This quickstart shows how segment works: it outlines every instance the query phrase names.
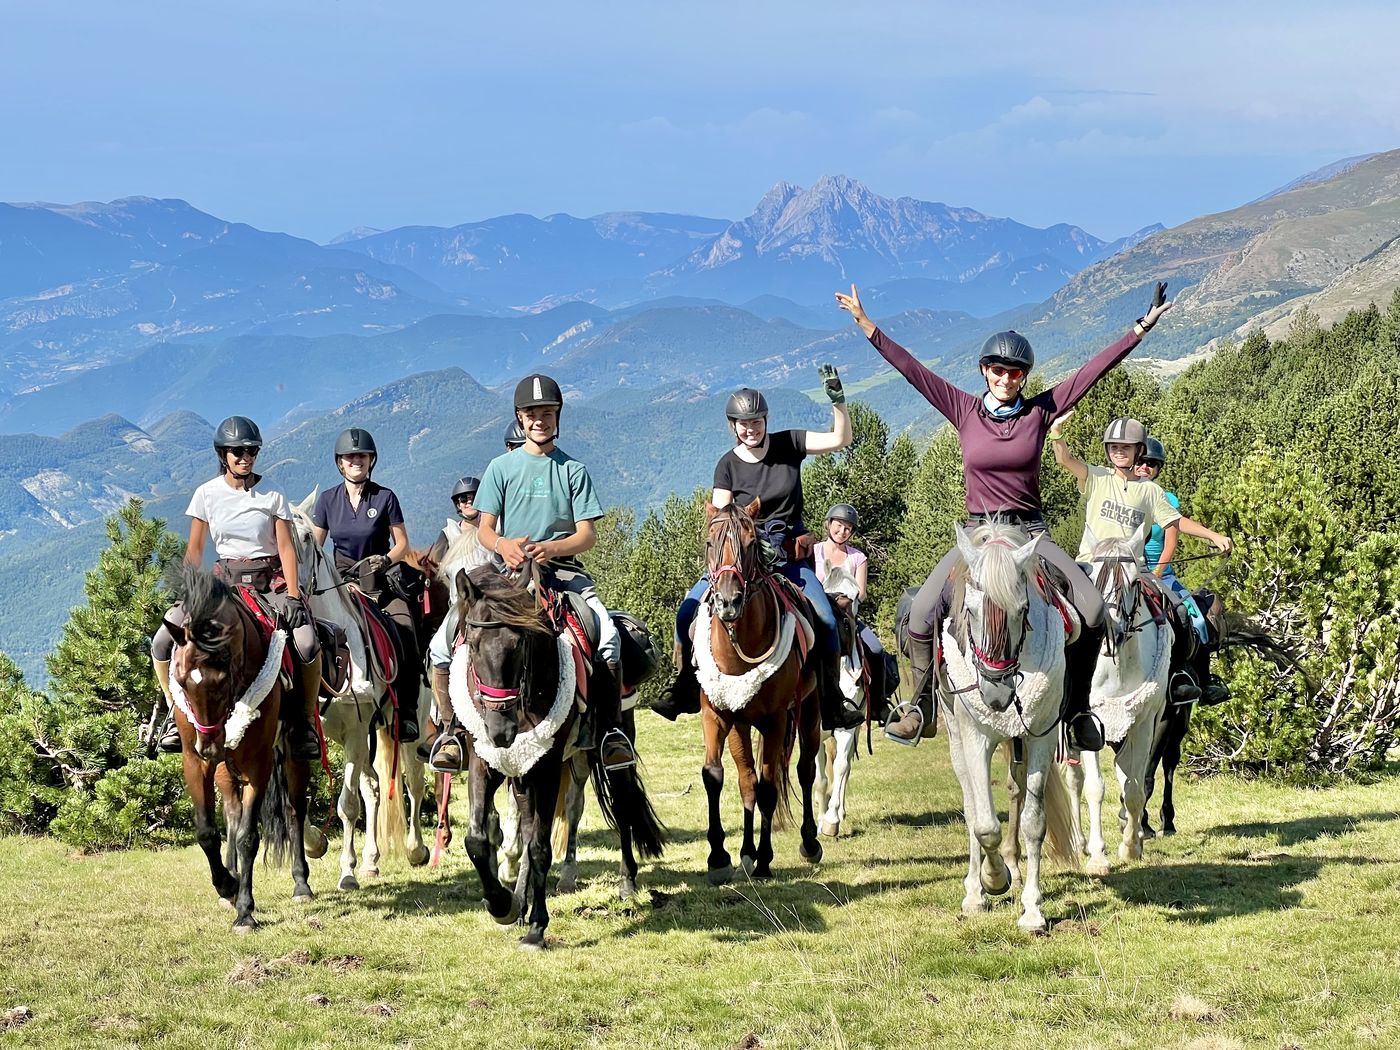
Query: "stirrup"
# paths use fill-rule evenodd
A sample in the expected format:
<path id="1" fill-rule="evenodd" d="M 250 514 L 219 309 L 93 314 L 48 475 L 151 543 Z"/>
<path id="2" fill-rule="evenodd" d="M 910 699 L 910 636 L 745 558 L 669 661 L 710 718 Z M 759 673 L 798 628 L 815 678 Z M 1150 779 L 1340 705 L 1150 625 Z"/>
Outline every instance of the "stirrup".
<path id="1" fill-rule="evenodd" d="M 637 763 L 637 757 L 631 741 L 619 727 L 612 727 L 604 735 L 598 745 L 599 756 L 605 772 L 613 772 L 635 767 Z M 627 757 L 621 760 L 609 761 L 607 757 L 611 746 L 616 743 L 615 739 L 621 741 L 621 749 L 625 749 Z"/>
<path id="2" fill-rule="evenodd" d="M 430 750 L 427 765 L 433 772 L 447 774 L 459 774 L 463 768 L 461 759 L 465 758 L 465 748 L 462 740 L 455 734 L 443 730 L 434 741 Z M 448 740 L 456 743 L 461 753 L 461 758 L 455 766 L 448 765 L 439 761 L 439 756 L 444 745 Z"/>
<path id="3" fill-rule="evenodd" d="M 923 739 L 923 729 L 926 720 L 923 712 L 916 700 L 908 700 L 894 707 L 883 725 L 883 734 L 885 738 L 903 746 L 912 747 L 917 747 Z M 917 713 L 919 720 L 918 728 L 913 738 L 909 739 L 890 733 L 890 727 L 911 711 Z"/>

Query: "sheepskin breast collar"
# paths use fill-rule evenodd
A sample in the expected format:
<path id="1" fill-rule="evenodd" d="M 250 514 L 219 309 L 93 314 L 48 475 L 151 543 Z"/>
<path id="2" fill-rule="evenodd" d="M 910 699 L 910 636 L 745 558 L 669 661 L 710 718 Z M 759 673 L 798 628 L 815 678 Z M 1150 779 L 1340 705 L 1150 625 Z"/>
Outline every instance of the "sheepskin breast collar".
<path id="1" fill-rule="evenodd" d="M 264 665 L 234 706 L 224 723 L 226 749 L 236 749 L 250 725 L 260 714 L 259 708 L 270 692 L 280 671 L 286 640 L 285 632 L 277 628 L 272 632 Z M 215 730 L 217 726 L 203 727 L 194 714 L 183 689 L 177 678 L 172 675 L 170 679 L 171 700 L 196 730 L 207 735 Z M 197 667 L 191 673 L 191 677 L 201 673 Z"/>
<path id="2" fill-rule="evenodd" d="M 762 686 L 783 665 L 790 653 L 799 623 L 810 648 L 815 636 L 809 623 L 790 612 L 784 612 L 780 622 L 778 642 L 768 658 L 740 675 L 727 675 L 717 667 L 710 645 L 711 611 L 708 603 L 702 603 L 697 614 L 697 643 L 693 646 L 698 680 L 712 707 L 736 713 L 750 702 Z"/>

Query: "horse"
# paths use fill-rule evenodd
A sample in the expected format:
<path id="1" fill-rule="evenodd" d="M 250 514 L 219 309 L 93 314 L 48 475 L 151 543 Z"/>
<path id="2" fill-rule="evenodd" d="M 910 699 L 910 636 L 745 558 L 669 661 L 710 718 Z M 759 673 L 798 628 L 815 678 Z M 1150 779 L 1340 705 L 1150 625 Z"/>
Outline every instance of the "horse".
<path id="1" fill-rule="evenodd" d="M 182 744 L 184 780 L 193 802 L 197 841 L 206 856 L 217 895 L 236 910 L 233 931 L 244 934 L 254 929 L 253 867 L 262 836 L 266 836 L 269 858 L 281 865 L 290 855 L 294 902 L 313 900 L 303 836 L 308 800 L 309 762 L 290 757 L 278 740 L 286 634 L 250 611 L 241 596 L 211 574 L 186 565 L 182 579 L 185 625 L 166 623 L 175 642 L 171 668 L 172 699 Z M 227 859 L 220 857 L 221 840 L 214 813 L 215 787 L 223 798 L 228 840 Z"/>
<path id="2" fill-rule="evenodd" d="M 504 578 L 488 565 L 456 575 L 462 643 L 453 654 L 451 704 L 469 735 L 470 821 L 465 845 L 479 876 L 488 913 L 502 926 L 515 923 L 528 902 L 528 928 L 520 947 L 535 950 L 543 948 L 549 919 L 545 884 L 552 861 L 551 820 L 567 787 L 561 774 L 577 741 L 580 682 L 596 677 L 568 633 L 557 631 L 529 590 Z M 619 830 L 625 863 L 634 871 L 633 844 L 646 857 L 661 854 L 665 840 L 635 767 L 605 770 L 597 748 L 588 749 L 590 771 L 604 817 Z M 515 799 L 526 856 L 512 892 L 500 880 L 488 822 L 496 790 L 507 780 Z"/>
<path id="3" fill-rule="evenodd" d="M 366 599 L 342 579 L 332 558 L 315 542 L 310 512 L 317 494 L 315 490 L 301 503 L 293 506 L 293 533 L 302 590 L 317 620 L 334 622 L 345 631 L 350 663 L 344 686 L 337 691 L 323 683 L 322 723 L 326 738 L 342 744 L 345 765 L 335 806 L 343 828 L 338 889 L 359 889 L 355 843 L 358 820 L 363 813 L 365 824 L 364 858 L 358 876 L 377 877 L 385 848 L 403 855 L 411 866 L 423 865 L 430 856 L 420 826 L 425 787 L 423 765 L 412 743 L 395 743 L 391 714 L 381 706 L 392 675 L 372 647 L 370 633 L 376 629 L 398 655 L 392 622 L 386 620 L 372 628 Z M 404 701 L 418 704 L 421 723 L 424 698 L 420 695 Z"/>
<path id="4" fill-rule="evenodd" d="M 697 614 L 695 656 L 701 693 L 705 756 L 701 774 L 709 803 L 707 876 L 712 886 L 730 882 L 734 874 L 719 809 L 724 777 L 722 754 L 726 740 L 738 773 L 744 808 L 744 832 L 740 859 L 746 874 L 755 879 L 772 878 L 772 828 L 789 816 L 791 743 L 795 738 L 802 805 L 800 857 L 815 865 L 824 852 L 816 832 L 812 794 L 821 730 L 820 706 L 817 699 L 819 654 L 812 649 L 811 612 L 804 614 L 787 582 L 764 568 L 755 520 L 760 501 L 755 500 L 746 507 L 706 505 L 705 552 L 710 589 Z M 761 765 L 755 770 L 751 733 L 756 728 L 761 736 Z M 754 840 L 755 807 L 762 813 L 758 844 Z"/>
<path id="5" fill-rule="evenodd" d="M 968 532 L 955 525 L 956 542 L 963 559 L 953 574 L 952 614 L 941 632 L 948 684 L 938 692 L 947 727 L 953 768 L 963 792 L 965 819 L 969 835 L 969 862 L 961 911 L 967 915 L 985 911 L 988 896 L 1010 892 L 1019 863 L 1019 829 L 1026 843 L 1026 866 L 1018 927 L 1029 933 L 1044 933 L 1049 927 L 1041 911 L 1040 871 L 1043 847 L 1049 855 L 1073 864 L 1076 858 L 1068 799 L 1051 767 L 1056 751 L 1065 673 L 1065 646 L 1073 631 L 1066 605 L 1042 595 L 1037 582 L 1036 542 L 1017 526 L 989 521 Z M 1011 752 L 1014 784 L 1010 834 L 1005 842 L 991 790 L 991 757 L 1000 746 Z"/>
<path id="6" fill-rule="evenodd" d="M 823 814 L 819 827 L 820 835 L 837 838 L 845 819 L 847 789 L 852 765 L 857 755 L 861 724 L 869 717 L 870 705 L 882 692 L 875 683 L 875 678 L 882 678 L 883 669 L 875 666 L 861 638 L 861 626 L 857 616 L 859 589 L 857 581 L 844 564 L 830 567 L 823 584 L 836 612 L 840 655 L 839 682 L 843 700 L 841 706 L 845 724 L 821 732 L 824 752 L 818 755 L 814 788 L 816 810 Z"/>
<path id="7" fill-rule="evenodd" d="M 1145 786 L 1154 737 L 1165 710 L 1172 648 L 1172 627 L 1163 614 L 1166 599 L 1154 590 L 1150 594 L 1139 570 L 1142 546 L 1140 536 L 1134 541 L 1113 538 L 1098 542 L 1091 551 L 1095 585 L 1103 597 L 1108 623 L 1092 681 L 1090 707 L 1103 723 L 1105 738 L 1113 750 L 1122 803 L 1120 861 L 1139 860 L 1143 855 L 1142 815 L 1146 797 Z M 1074 803 L 1074 817 L 1078 821 L 1080 792 L 1085 791 L 1089 810 L 1089 833 L 1085 847 L 1088 857 L 1087 870 L 1094 875 L 1107 875 L 1109 868 L 1103 829 L 1102 810 L 1105 786 L 1098 753 L 1083 753 L 1079 765 L 1062 765 Z"/>

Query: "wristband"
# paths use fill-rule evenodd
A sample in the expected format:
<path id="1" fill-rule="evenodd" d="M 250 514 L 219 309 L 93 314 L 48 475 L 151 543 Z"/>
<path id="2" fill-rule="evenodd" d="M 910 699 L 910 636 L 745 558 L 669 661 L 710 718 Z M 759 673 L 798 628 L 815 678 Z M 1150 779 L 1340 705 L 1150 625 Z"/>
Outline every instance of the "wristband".
<path id="1" fill-rule="evenodd" d="M 1061 434 L 1053 432 L 1048 432 L 1048 438 L 1053 442 L 1057 442 L 1066 440 L 1065 436 Z"/>
<path id="2" fill-rule="evenodd" d="M 503 538 L 502 536 L 498 535 L 495 543 L 493 546 L 493 553 L 499 554 L 499 545 Z"/>

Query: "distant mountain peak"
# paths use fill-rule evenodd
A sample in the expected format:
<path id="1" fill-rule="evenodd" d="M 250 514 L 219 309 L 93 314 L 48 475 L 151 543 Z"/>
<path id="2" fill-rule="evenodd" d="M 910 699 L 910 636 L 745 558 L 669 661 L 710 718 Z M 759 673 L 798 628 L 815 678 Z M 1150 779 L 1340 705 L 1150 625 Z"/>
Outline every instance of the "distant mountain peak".
<path id="1" fill-rule="evenodd" d="M 355 241 L 384 232 L 380 229 L 367 226 L 357 226 L 342 233 L 326 242 L 327 246 L 333 246 Z"/>

